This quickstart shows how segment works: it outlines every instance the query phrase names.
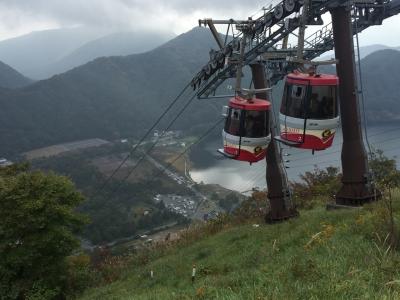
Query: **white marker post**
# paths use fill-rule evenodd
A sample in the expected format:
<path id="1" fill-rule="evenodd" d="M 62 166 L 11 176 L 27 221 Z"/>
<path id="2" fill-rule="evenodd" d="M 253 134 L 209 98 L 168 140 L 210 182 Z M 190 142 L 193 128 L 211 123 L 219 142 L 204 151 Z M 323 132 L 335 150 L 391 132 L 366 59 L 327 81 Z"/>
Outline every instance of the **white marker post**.
<path id="1" fill-rule="evenodd" d="M 154 278 L 154 274 L 152 269 L 150 272 L 150 276 L 152 280 Z"/>
<path id="2" fill-rule="evenodd" d="M 193 265 L 192 272 L 192 284 L 193 284 L 195 280 L 196 271 L 196 267 L 197 266 Z"/>

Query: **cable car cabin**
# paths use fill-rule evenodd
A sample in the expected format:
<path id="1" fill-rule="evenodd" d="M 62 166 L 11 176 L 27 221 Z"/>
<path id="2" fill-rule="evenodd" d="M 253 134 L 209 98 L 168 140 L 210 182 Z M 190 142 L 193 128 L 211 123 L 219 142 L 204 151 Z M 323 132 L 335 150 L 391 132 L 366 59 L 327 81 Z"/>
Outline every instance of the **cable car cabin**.
<path id="1" fill-rule="evenodd" d="M 225 114 L 226 118 L 224 129 L 222 133 L 224 148 L 217 151 L 227 157 L 233 159 L 252 163 L 264 159 L 266 155 L 266 149 L 270 141 L 269 113 L 271 106 L 270 102 L 260 99 L 254 98 L 249 100 L 237 96 L 230 99 L 228 109 Z"/>
<path id="2" fill-rule="evenodd" d="M 336 130 L 339 125 L 339 120 L 337 94 L 337 89 L 339 81 L 338 77 L 334 75 L 322 74 L 307 74 L 296 72 L 287 75 L 283 97 L 280 112 L 280 127 L 281 133 L 277 140 L 291 146 L 305 149 L 318 150 L 323 150 L 330 147 L 332 144 Z"/>

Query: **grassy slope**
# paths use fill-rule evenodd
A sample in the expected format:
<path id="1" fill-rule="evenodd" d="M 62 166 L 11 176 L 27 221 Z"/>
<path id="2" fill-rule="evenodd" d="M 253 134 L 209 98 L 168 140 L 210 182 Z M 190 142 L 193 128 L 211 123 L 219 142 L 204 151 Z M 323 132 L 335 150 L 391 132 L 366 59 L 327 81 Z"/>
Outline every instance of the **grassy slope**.
<path id="1" fill-rule="evenodd" d="M 262 225 L 256 229 L 251 224 L 227 228 L 217 234 L 200 239 L 196 242 L 170 249 L 142 266 L 132 266 L 122 279 L 112 284 L 88 290 L 81 299 L 274 299 L 400 299 L 400 284 L 394 280 L 400 279 L 400 257 L 397 251 L 387 255 L 379 252 L 387 248 L 383 245 L 377 246 L 372 238 L 373 234 L 369 225 L 368 212 L 352 211 L 338 211 L 328 212 L 321 207 L 310 211 L 303 211 L 300 217 L 285 223 L 274 225 Z M 193 286 L 190 280 L 192 263 L 196 263 L 198 276 Z M 155 278 L 151 280 L 148 273 L 154 269 Z M 320 233 L 316 239 L 312 238 L 316 233 Z"/>

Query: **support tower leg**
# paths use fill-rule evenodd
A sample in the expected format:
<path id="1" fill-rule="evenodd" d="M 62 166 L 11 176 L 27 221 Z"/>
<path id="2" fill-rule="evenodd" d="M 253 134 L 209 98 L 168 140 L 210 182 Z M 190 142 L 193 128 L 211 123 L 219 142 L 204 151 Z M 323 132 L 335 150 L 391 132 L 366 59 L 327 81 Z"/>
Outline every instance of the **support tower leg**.
<path id="1" fill-rule="evenodd" d="M 351 18 L 349 7 L 340 6 L 331 10 L 333 31 L 335 50 L 335 56 L 338 61 L 337 66 L 337 72 L 339 79 L 339 91 L 340 105 L 343 139 L 343 143 L 341 156 L 343 176 L 342 177 L 342 186 L 336 196 L 336 204 L 352 206 L 359 206 L 372 201 L 376 199 L 376 193 L 370 183 L 367 157 L 363 142 L 357 98 L 356 76 L 355 71 L 353 36 Z"/>
<path id="2" fill-rule="evenodd" d="M 283 168 L 284 168 L 277 143 L 273 138 L 273 137 L 277 135 L 276 128 L 276 124 L 274 124 L 274 118 L 270 117 L 271 122 L 270 125 L 272 139 L 267 149 L 266 164 L 266 178 L 268 190 L 268 198 L 270 202 L 270 210 L 266 216 L 266 223 L 272 223 L 281 221 L 298 216 L 298 212 L 294 207 L 291 199 L 285 173 Z M 267 87 L 267 82 L 265 75 L 264 67 L 262 63 L 255 63 L 250 65 L 255 89 L 262 89 Z M 267 100 L 267 92 L 264 92 L 256 94 L 257 98 L 263 99 Z"/>

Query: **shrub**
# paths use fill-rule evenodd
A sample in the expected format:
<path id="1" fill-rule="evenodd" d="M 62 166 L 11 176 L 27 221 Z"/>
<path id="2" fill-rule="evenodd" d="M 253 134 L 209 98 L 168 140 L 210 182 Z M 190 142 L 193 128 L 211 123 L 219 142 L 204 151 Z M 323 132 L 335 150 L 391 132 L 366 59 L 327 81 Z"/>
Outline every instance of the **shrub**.
<path id="1" fill-rule="evenodd" d="M 396 160 L 392 158 L 388 158 L 388 157 L 384 155 L 382 150 L 377 149 L 372 151 L 370 155 L 369 166 L 373 174 L 375 182 L 377 183 L 380 188 L 387 189 L 391 189 L 400 186 L 400 171 L 396 167 Z"/>
<path id="2" fill-rule="evenodd" d="M 268 204 L 267 195 L 266 191 L 254 191 L 251 196 L 240 204 L 235 210 L 233 214 L 237 222 L 243 222 L 247 220 L 257 218 L 261 218 L 265 217 L 267 210 Z"/>
<path id="3" fill-rule="evenodd" d="M 333 167 L 327 167 L 325 170 L 319 169 L 316 165 L 314 169 L 315 170 L 306 172 L 300 176 L 303 182 L 291 182 L 290 186 L 292 190 L 295 204 L 299 208 L 309 209 L 313 208 L 316 204 L 325 202 L 331 198 L 340 189 L 340 179 L 341 175 L 339 172 L 339 168 Z"/>
<path id="4" fill-rule="evenodd" d="M 68 263 L 68 270 L 67 289 L 69 295 L 76 295 L 84 291 L 88 287 L 92 285 L 95 281 L 93 269 L 91 269 L 91 259 L 89 255 L 83 254 L 78 255 L 69 257 L 67 261 Z"/>

